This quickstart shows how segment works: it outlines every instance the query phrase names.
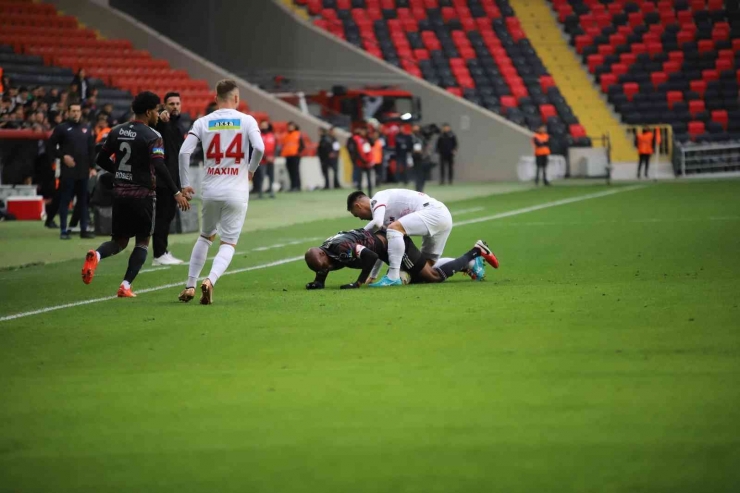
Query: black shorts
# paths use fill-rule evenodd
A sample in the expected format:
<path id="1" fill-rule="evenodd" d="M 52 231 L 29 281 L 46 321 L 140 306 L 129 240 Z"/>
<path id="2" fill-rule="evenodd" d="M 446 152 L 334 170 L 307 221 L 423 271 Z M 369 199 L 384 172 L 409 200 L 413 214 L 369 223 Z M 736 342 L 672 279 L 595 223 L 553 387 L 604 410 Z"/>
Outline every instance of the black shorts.
<path id="1" fill-rule="evenodd" d="M 141 238 L 152 236 L 155 223 L 155 217 L 154 213 L 156 205 L 156 197 L 137 198 L 127 197 L 116 197 L 113 199 L 112 218 L 112 237 L 117 238 L 130 238 L 134 237 Z"/>
<path id="2" fill-rule="evenodd" d="M 426 264 L 426 260 L 410 238 L 408 236 L 404 236 L 405 246 L 405 252 L 401 264 L 401 269 L 407 272 L 411 275 L 412 280 L 417 277 Z"/>

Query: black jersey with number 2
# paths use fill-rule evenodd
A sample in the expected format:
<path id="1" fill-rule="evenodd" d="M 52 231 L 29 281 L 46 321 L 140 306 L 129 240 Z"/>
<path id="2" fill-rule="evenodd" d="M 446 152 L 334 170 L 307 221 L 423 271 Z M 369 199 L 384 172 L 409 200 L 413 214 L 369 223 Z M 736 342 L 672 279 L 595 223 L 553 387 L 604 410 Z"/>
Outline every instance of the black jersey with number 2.
<path id="1" fill-rule="evenodd" d="M 158 132 L 142 122 L 135 121 L 121 124 L 111 130 L 100 152 L 109 156 L 115 165 L 114 180 L 114 192 L 117 197 L 146 197 L 155 195 L 157 177 L 156 173 L 157 161 L 164 165 L 164 146 L 162 138 Z"/>

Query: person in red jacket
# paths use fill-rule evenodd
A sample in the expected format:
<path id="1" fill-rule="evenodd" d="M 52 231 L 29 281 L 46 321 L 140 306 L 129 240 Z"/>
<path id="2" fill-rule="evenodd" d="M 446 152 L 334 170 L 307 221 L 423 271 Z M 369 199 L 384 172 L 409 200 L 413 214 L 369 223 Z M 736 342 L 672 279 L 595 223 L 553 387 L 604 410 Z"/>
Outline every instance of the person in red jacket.
<path id="1" fill-rule="evenodd" d="M 356 186 L 358 190 L 362 190 L 362 179 L 363 175 L 367 176 L 368 186 L 369 191 L 368 196 L 372 196 L 372 175 L 373 165 L 370 153 L 372 148 L 366 138 L 367 131 L 365 127 L 356 127 L 353 134 L 347 142 L 347 149 L 355 168 Z"/>
<path id="2" fill-rule="evenodd" d="M 264 119 L 260 124 L 260 128 L 265 149 L 261 164 L 255 172 L 253 180 L 253 191 L 257 191 L 258 199 L 263 199 L 263 185 L 265 172 L 269 180 L 269 194 L 270 198 L 276 198 L 273 187 L 274 183 L 274 161 L 276 153 L 277 141 L 271 123 Z"/>

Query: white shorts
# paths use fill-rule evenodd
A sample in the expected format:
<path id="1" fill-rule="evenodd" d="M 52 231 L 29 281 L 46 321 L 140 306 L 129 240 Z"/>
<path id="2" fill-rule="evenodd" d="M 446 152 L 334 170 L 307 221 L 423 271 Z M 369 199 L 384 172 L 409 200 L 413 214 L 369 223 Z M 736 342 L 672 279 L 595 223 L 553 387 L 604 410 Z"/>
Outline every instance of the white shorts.
<path id="1" fill-rule="evenodd" d="M 422 240 L 421 253 L 427 258 L 435 261 L 441 257 L 452 228 L 452 217 L 448 209 L 444 204 L 439 202 L 428 205 L 421 210 L 402 217 L 398 220 L 402 225 L 408 236 L 423 236 Z"/>
<path id="2" fill-rule="evenodd" d="M 248 207 L 248 202 L 216 200 L 203 199 L 202 208 L 201 235 L 208 237 L 218 233 L 221 241 L 232 244 L 237 244 L 244 223 Z"/>

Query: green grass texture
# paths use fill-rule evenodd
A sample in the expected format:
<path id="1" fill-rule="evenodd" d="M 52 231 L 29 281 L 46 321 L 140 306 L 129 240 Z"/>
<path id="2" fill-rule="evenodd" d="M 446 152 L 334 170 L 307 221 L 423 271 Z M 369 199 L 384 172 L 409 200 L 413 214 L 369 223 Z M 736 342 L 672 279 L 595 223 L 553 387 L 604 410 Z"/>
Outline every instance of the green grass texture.
<path id="1" fill-rule="evenodd" d="M 339 291 L 338 286 L 356 279 L 357 270 L 331 273 L 324 291 L 305 291 L 305 283 L 314 278 L 301 259 L 304 252 L 338 231 L 364 225 L 344 211 L 346 191 L 306 194 L 253 203 L 229 273 L 218 281 L 213 306 L 179 303 L 176 298 L 187 275 L 186 265 L 152 270 L 150 260 L 134 284 L 136 299 L 112 299 L 127 266 L 127 252 L 103 261 L 91 286 L 79 280 L 84 252 L 104 240 L 61 242 L 37 223 L 0 223 L 3 269 L 0 273 L 0 492 L 591 492 L 740 492 L 740 181 L 679 181 L 638 186 L 458 187 L 442 193 L 456 221 L 444 256 L 460 256 L 479 239 L 487 240 L 502 264 L 481 283 L 459 275 L 442 284 Z M 173 254 L 187 260 L 195 235 L 173 237 Z"/>

